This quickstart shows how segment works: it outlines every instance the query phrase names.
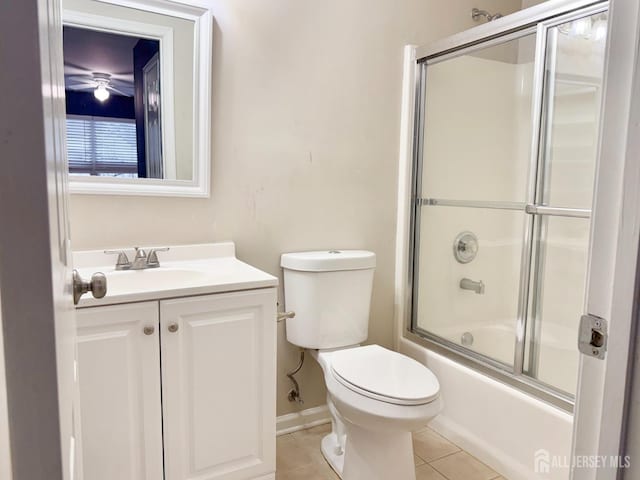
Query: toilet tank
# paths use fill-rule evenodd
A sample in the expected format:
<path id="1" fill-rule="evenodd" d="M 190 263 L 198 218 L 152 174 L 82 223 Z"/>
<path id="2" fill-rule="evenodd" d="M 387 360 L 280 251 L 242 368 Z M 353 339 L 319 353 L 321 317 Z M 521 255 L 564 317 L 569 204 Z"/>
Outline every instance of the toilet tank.
<path id="1" fill-rule="evenodd" d="M 284 273 L 284 293 L 286 310 L 295 312 L 295 317 L 286 320 L 286 335 L 289 342 L 301 347 L 315 349 L 326 349 L 343 347 L 360 343 L 367 339 L 373 280 L 376 258 L 373 252 L 357 250 L 332 250 L 282 254 L 281 263 Z"/>

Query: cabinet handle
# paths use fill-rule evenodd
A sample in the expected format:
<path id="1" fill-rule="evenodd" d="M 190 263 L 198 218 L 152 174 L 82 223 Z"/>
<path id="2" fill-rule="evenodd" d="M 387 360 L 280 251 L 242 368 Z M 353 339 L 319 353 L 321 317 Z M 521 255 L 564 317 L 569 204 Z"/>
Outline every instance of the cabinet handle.
<path id="1" fill-rule="evenodd" d="M 179 327 L 180 326 L 176 323 L 171 323 L 170 325 L 169 323 L 168 330 L 169 332 L 174 333 L 178 331 Z"/>
<path id="2" fill-rule="evenodd" d="M 143 333 L 146 335 L 151 335 L 154 333 L 155 329 L 153 326 L 145 326 L 143 329 Z"/>

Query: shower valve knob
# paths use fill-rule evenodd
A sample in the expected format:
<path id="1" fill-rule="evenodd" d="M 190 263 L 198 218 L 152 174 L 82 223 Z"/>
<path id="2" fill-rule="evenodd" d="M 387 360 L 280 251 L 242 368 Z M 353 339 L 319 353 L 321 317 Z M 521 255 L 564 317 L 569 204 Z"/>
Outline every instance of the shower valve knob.
<path id="1" fill-rule="evenodd" d="M 454 240 L 453 251 L 455 259 L 460 263 L 465 264 L 470 262 L 475 259 L 479 249 L 479 245 L 477 237 L 475 234 L 469 231 L 459 233 Z"/>

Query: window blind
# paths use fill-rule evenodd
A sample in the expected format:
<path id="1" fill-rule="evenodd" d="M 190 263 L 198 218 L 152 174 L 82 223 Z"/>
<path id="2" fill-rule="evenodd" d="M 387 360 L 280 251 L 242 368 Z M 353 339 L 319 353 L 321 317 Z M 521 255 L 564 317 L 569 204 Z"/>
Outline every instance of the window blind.
<path id="1" fill-rule="evenodd" d="M 137 177 L 138 166 L 137 161 L 136 128 L 134 119 L 126 119 L 68 115 L 66 120 L 67 128 L 67 152 L 70 173 L 95 175 L 100 176 L 118 176 Z"/>

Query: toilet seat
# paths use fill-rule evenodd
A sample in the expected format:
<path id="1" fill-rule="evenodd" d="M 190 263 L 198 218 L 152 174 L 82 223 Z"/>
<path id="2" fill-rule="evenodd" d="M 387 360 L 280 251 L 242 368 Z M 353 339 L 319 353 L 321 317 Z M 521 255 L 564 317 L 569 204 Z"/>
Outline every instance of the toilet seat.
<path id="1" fill-rule="evenodd" d="M 335 379 L 348 389 L 366 397 L 392 404 L 401 405 L 422 405 L 430 403 L 439 396 L 439 384 L 434 374 L 422 364 L 402 354 L 389 350 L 377 345 L 370 345 L 362 347 L 351 348 L 333 352 L 331 356 L 331 370 Z"/>

